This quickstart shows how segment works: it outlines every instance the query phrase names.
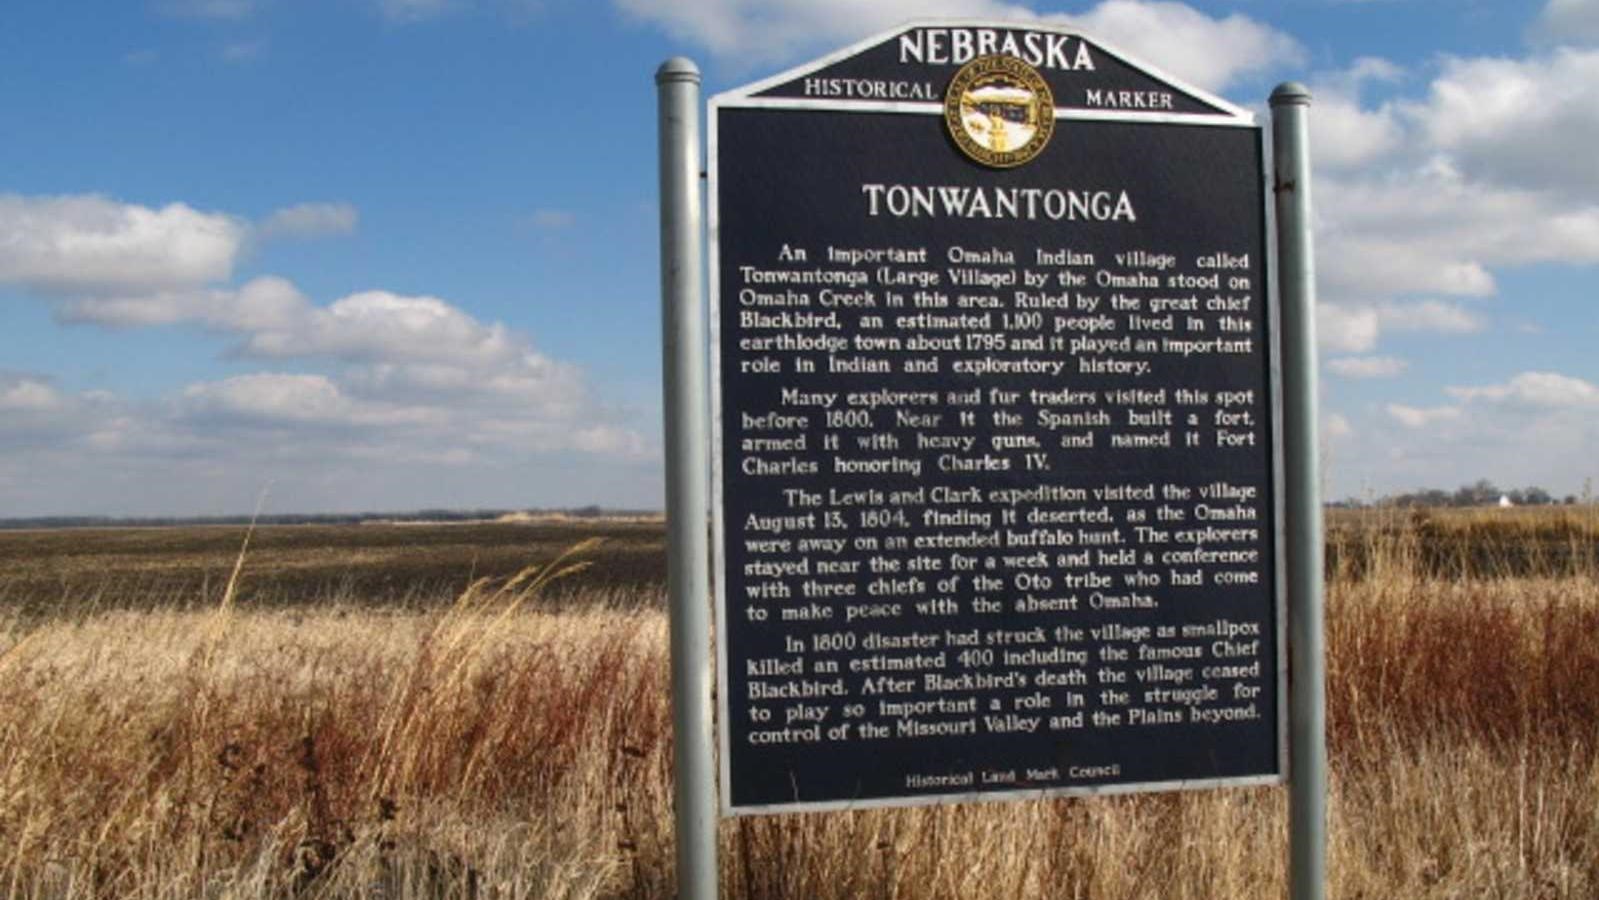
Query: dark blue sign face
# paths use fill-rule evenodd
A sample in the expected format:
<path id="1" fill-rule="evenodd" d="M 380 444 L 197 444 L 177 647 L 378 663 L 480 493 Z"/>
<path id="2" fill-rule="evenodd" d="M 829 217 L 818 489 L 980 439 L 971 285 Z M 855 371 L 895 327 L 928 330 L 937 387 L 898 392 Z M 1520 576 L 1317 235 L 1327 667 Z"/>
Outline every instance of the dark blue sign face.
<path id="1" fill-rule="evenodd" d="M 731 812 L 905 803 L 993 794 L 1068 793 L 1271 782 L 1281 777 L 1282 723 L 1272 348 L 1261 133 L 1248 116 L 1223 101 L 1160 78 L 1077 34 L 994 25 L 912 27 L 837 57 L 712 101 L 712 170 L 718 578 L 723 804 Z"/>

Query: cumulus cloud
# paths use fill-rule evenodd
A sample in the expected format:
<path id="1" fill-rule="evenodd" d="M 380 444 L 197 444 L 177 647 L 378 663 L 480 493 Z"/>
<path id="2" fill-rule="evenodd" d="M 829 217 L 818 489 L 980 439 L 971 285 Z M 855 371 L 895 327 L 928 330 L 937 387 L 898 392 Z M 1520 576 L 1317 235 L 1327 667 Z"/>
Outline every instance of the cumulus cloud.
<path id="1" fill-rule="evenodd" d="M 359 219 L 358 209 L 348 203 L 301 203 L 274 211 L 260 223 L 257 230 L 262 239 L 288 238 L 312 238 L 347 235 L 355 232 Z"/>
<path id="2" fill-rule="evenodd" d="M 1536 41 L 1547 44 L 1599 44 L 1599 4 L 1591 0 L 1549 0 L 1529 30 L 1529 36 Z"/>
<path id="3" fill-rule="evenodd" d="M 1322 302 L 1317 305 L 1317 340 L 1322 348 L 1337 352 L 1356 353 L 1367 352 L 1376 346 L 1380 332 L 1380 321 L 1376 310 L 1366 307 L 1350 307 Z"/>
<path id="4" fill-rule="evenodd" d="M 349 396 L 330 378 L 321 374 L 253 373 L 217 381 L 193 384 L 184 389 L 181 400 L 182 415 L 192 419 L 222 418 L 263 425 L 329 424 L 350 427 L 416 425 L 442 422 L 446 416 L 441 411 L 383 403 L 361 402 Z"/>
<path id="5" fill-rule="evenodd" d="M 1417 331 L 1450 334 L 1463 334 L 1480 332 L 1486 328 L 1486 321 L 1482 315 L 1459 304 L 1433 300 L 1416 302 L 1392 302 L 1383 304 L 1377 308 L 1378 318 L 1383 327 L 1400 331 Z"/>
<path id="6" fill-rule="evenodd" d="M 1458 406 L 1417 407 L 1402 404 L 1392 403 L 1385 407 L 1387 413 L 1404 427 L 1412 429 L 1421 429 L 1457 420 L 1461 417 L 1461 410 Z"/>
<path id="7" fill-rule="evenodd" d="M 1328 372 L 1343 377 L 1381 372 L 1383 336 L 1402 331 L 1448 336 L 1484 332 L 1492 317 L 1499 326 L 1527 328 L 1493 305 L 1505 270 L 1549 264 L 1599 264 L 1599 170 L 1592 165 L 1592 148 L 1599 140 L 1599 110 L 1592 89 L 1599 80 L 1599 54 L 1588 26 L 1599 21 L 1599 3 L 1552 0 L 1533 29 L 1542 42 L 1523 55 L 1442 58 L 1427 78 L 1368 60 L 1311 79 L 1317 99 L 1311 113 L 1314 146 L 1321 346 L 1333 355 Z M 1368 478 L 1397 487 L 1470 481 L 1487 475 L 1503 483 L 1535 483 L 1567 490 L 1593 472 L 1593 446 L 1599 443 L 1599 384 L 1561 373 L 1532 371 L 1490 384 L 1450 387 L 1435 402 L 1393 403 L 1378 408 L 1338 462 L 1346 477 Z"/>
<path id="8" fill-rule="evenodd" d="M 1449 394 L 1463 401 L 1486 401 L 1532 408 L 1587 408 L 1599 406 L 1599 387 L 1583 379 L 1552 372 L 1522 372 L 1503 384 L 1469 387 L 1451 387 L 1446 390 Z"/>
<path id="9" fill-rule="evenodd" d="M 0 194 L 0 287 L 14 286 L 50 301 L 61 323 L 112 328 L 192 327 L 228 341 L 228 357 L 262 364 L 262 371 L 194 384 L 165 398 L 128 405 L 108 396 L 66 393 L 43 377 L 0 375 L 0 445 L 8 449 L 58 447 L 84 454 L 115 454 L 122 463 L 136 455 L 152 467 L 204 458 L 220 465 L 253 465 L 250 459 L 320 459 L 404 460 L 417 465 L 525 458 L 527 454 L 574 454 L 625 461 L 651 458 L 654 444 L 620 411 L 600 399 L 580 368 L 538 351 L 529 338 L 498 322 L 484 321 L 445 299 L 369 289 L 318 304 L 285 278 L 267 275 L 231 286 L 232 269 L 249 241 L 349 233 L 359 216 L 349 203 L 306 203 L 280 208 L 254 227 L 232 215 L 202 212 L 182 203 L 153 208 L 92 196 L 39 198 Z M 23 457 L 14 456 L 6 467 L 22 471 Z M 53 458 L 36 458 L 32 465 L 49 468 Z"/>
<path id="10" fill-rule="evenodd" d="M 1223 89 L 1243 74 L 1301 62 L 1304 55 L 1298 43 L 1290 36 L 1238 13 L 1219 18 L 1211 17 L 1183 3 L 1148 0 L 1105 0 L 1082 15 L 1045 17 L 1074 24 L 1092 37 L 1099 37 L 1201 87 L 1213 90 Z"/>
<path id="11" fill-rule="evenodd" d="M 628 458 L 649 456 L 653 444 L 597 399 L 580 368 L 537 351 L 528 339 L 500 323 L 486 323 L 441 298 L 365 290 L 319 307 L 285 279 L 269 276 L 253 280 L 236 289 L 214 288 L 124 297 L 87 298 L 61 304 L 58 315 L 67 322 L 115 327 L 194 325 L 234 339 L 231 355 L 239 359 L 333 367 L 333 373 L 261 372 L 192 385 L 183 392 L 167 421 L 171 432 L 194 434 L 246 429 L 342 431 L 345 438 L 331 446 L 326 435 L 310 442 L 331 452 L 350 453 L 361 447 L 383 446 L 403 431 L 409 459 L 441 459 L 492 447 L 501 452 L 577 451 Z M 365 431 L 367 436 L 352 444 L 349 436 Z"/>
<path id="12" fill-rule="evenodd" d="M 1433 300 L 1418 301 L 1392 301 L 1375 304 L 1321 303 L 1318 309 L 1318 340 L 1323 348 L 1336 352 L 1351 353 L 1365 353 L 1375 349 L 1383 331 L 1420 332 L 1439 334 L 1468 334 L 1483 331 L 1488 326 L 1484 316 L 1459 304 Z"/>
<path id="13" fill-rule="evenodd" d="M 596 426 L 589 428 L 579 429 L 572 434 L 572 442 L 575 447 L 585 452 L 628 457 L 644 457 L 650 454 L 650 445 L 636 430 L 615 426 Z"/>
<path id="14" fill-rule="evenodd" d="M 237 289 L 199 288 L 120 296 L 78 298 L 60 303 L 57 308 L 58 319 L 71 324 L 94 324 L 109 327 L 141 327 L 193 323 L 215 330 L 252 332 L 291 328 L 311 314 L 310 303 L 291 282 L 277 276 L 265 276 L 250 280 Z"/>
<path id="15" fill-rule="evenodd" d="M 679 39 L 696 43 L 720 57 L 745 61 L 772 61 L 791 57 L 799 51 L 855 41 L 915 18 L 983 18 L 1068 24 L 1143 59 L 1156 62 L 1172 74 L 1207 89 L 1222 89 L 1241 75 L 1299 61 L 1303 55 L 1298 43 L 1285 34 L 1239 13 L 1215 18 L 1182 3 L 1163 0 L 1105 0 L 1081 15 L 1041 14 L 1028 5 L 984 0 L 882 0 L 867 5 L 850 0 L 779 0 L 758 4 L 734 0 L 614 0 L 619 8 L 633 17 L 659 26 Z"/>
<path id="16" fill-rule="evenodd" d="M 1536 189 L 1562 189 L 1572 187 L 1599 188 L 1599 168 L 1592 165 L 1591 148 L 1599 144 L 1599 104 L 1594 101 L 1593 85 L 1599 82 L 1599 48 L 1562 48 L 1526 59 L 1490 58 L 1448 58 L 1424 101 L 1405 105 L 1405 112 L 1430 147 L 1447 152 L 1467 176 Z M 1599 4 L 1588 4 L 1588 17 L 1599 22 Z"/>
<path id="17" fill-rule="evenodd" d="M 1338 298 L 1430 293 L 1457 296 L 1489 296 L 1497 289 L 1490 267 L 1551 262 L 1599 262 L 1599 205 L 1584 206 L 1560 195 L 1470 181 L 1446 161 L 1440 160 L 1420 170 L 1375 177 L 1326 178 L 1318 185 L 1317 201 L 1326 216 L 1317 253 L 1324 286 Z"/>
<path id="18" fill-rule="evenodd" d="M 141 327 L 190 324 L 235 338 L 235 357 L 273 361 L 309 361 L 345 364 L 344 383 L 368 396 L 396 402 L 425 397 L 432 402 L 489 406 L 513 401 L 541 416 L 576 416 L 594 404 L 581 370 L 535 350 L 529 340 L 500 323 L 485 323 L 455 305 L 436 297 L 401 295 L 385 291 L 365 291 L 340 298 L 324 307 L 313 304 L 288 280 L 269 276 L 253 280 L 236 289 L 207 289 L 125 297 L 87 298 L 61 304 L 58 315 L 64 322 L 112 327 Z M 309 382 L 288 382 L 278 388 L 293 385 L 305 392 Z"/>
<path id="19" fill-rule="evenodd" d="M 1403 78 L 1403 70 L 1381 58 L 1361 58 L 1346 70 L 1324 74 L 1313 80 L 1314 114 L 1309 117 L 1311 149 L 1315 166 L 1327 168 L 1346 169 L 1367 164 L 1392 152 L 1401 146 L 1404 140 L 1403 125 L 1391 103 L 1385 103 L 1372 110 L 1364 108 L 1361 102 L 1363 89 L 1369 84 L 1397 82 Z"/>
<path id="20" fill-rule="evenodd" d="M 526 351 L 522 343 L 502 324 L 485 324 L 459 308 L 436 297 L 399 295 L 375 289 L 340 298 L 325 308 L 304 308 L 303 313 L 271 326 L 251 330 L 240 347 L 245 355 L 281 358 L 325 357 L 348 361 L 409 361 L 490 364 L 508 362 Z"/>
<path id="21" fill-rule="evenodd" d="M 1352 485 L 1371 479 L 1383 490 L 1467 483 L 1486 476 L 1501 484 L 1536 484 L 1560 493 L 1573 491 L 1594 474 L 1594 446 L 1599 445 L 1599 385 L 1582 378 L 1551 371 L 1524 371 L 1498 383 L 1444 388 L 1443 393 L 1450 402 L 1433 405 L 1388 404 L 1382 411 L 1386 414 L 1362 430 L 1362 441 L 1349 443 L 1339 461 L 1340 477 Z"/>
<path id="22" fill-rule="evenodd" d="M 88 445 L 115 417 L 116 399 L 103 391 L 70 392 L 61 389 L 48 377 L 37 373 L 0 372 L 0 449 L 13 454 L 32 449 L 48 452 Z"/>
<path id="23" fill-rule="evenodd" d="M 241 220 L 226 214 L 202 212 L 180 202 L 157 208 L 121 203 L 96 195 L 41 197 L 0 194 L 0 282 L 50 294 L 134 292 L 201 285 L 229 278 L 249 230 Z"/>
<path id="24" fill-rule="evenodd" d="M 322 308 L 312 304 L 290 281 L 273 275 L 252 279 L 237 289 L 219 288 L 73 300 L 59 305 L 59 317 L 70 323 L 122 327 L 192 324 L 238 336 L 237 355 L 265 359 L 318 359 L 370 364 L 426 364 L 470 370 L 536 371 L 557 366 L 532 350 L 528 342 L 501 323 L 485 323 L 458 307 L 437 297 L 401 295 L 381 290 L 363 291 L 343 297 Z"/>
<path id="25" fill-rule="evenodd" d="M 776 0 L 766 3 L 749 3 L 742 0 L 614 0 L 623 13 L 661 27 L 676 38 L 703 46 L 716 55 L 732 59 L 770 61 L 792 56 L 797 50 L 858 40 L 914 17 L 979 17 L 1017 20 L 1037 17 L 1028 7 L 991 0 L 890 0 L 865 4 L 844 0 Z"/>
<path id="26" fill-rule="evenodd" d="M 1359 379 L 1391 378 L 1402 374 L 1408 367 L 1408 363 L 1404 360 L 1392 357 L 1380 356 L 1351 356 L 1329 359 L 1326 364 L 1328 371 L 1341 377 Z"/>
<path id="27" fill-rule="evenodd" d="M 284 421 L 327 421 L 349 417 L 352 404 L 327 377 L 319 375 L 262 373 L 232 377 L 222 381 L 194 384 L 184 389 L 183 398 L 192 411 L 201 415 L 216 414 Z"/>
<path id="28" fill-rule="evenodd" d="M 1340 441 L 1353 437 L 1354 429 L 1347 417 L 1339 413 L 1327 412 L 1322 417 L 1320 429 L 1322 436 L 1329 440 Z"/>
<path id="29" fill-rule="evenodd" d="M 0 376 L 0 413 L 47 412 L 62 409 L 66 404 L 66 398 L 55 388 L 44 380 L 22 376 Z"/>
<path id="30" fill-rule="evenodd" d="M 1486 328 L 1486 314 L 1453 298 L 1491 298 L 1499 292 L 1499 270 L 1550 263 L 1595 264 L 1599 259 L 1599 170 L 1592 166 L 1590 148 L 1599 142 L 1599 105 L 1593 102 L 1591 85 L 1599 82 L 1599 49 L 1564 48 L 1533 53 L 1523 58 L 1446 58 L 1413 98 L 1366 102 L 1373 86 L 1406 87 L 1413 76 L 1382 60 L 1366 59 L 1313 79 L 1317 98 L 1311 117 L 1316 168 L 1317 261 L 1323 311 L 1323 346 L 1345 353 L 1370 353 L 1387 331 L 1406 330 L 1448 334 L 1477 332 Z"/>

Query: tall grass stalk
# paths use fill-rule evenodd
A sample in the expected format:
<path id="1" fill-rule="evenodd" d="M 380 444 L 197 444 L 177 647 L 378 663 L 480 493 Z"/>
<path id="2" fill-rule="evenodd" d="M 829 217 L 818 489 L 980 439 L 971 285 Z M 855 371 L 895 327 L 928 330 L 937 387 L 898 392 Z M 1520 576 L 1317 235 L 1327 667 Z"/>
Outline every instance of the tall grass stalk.
<path id="1" fill-rule="evenodd" d="M 100 610 L 56 618 L 0 617 L 0 895 L 23 898 L 666 898 L 674 895 L 665 619 L 658 605 L 596 591 L 589 608 L 548 609 L 539 599 L 555 581 L 580 583 L 583 549 L 405 611 L 346 604 L 258 611 L 228 590 L 219 609 Z M 1331 896 L 1338 898 L 1593 898 L 1599 891 L 1599 580 L 1564 553 L 1536 571 L 1434 571 L 1422 523 L 1406 517 L 1338 538 L 1366 542 L 1361 563 L 1335 566 L 1329 597 L 1329 698 L 1332 769 Z M 721 824 L 724 895 L 731 898 L 1014 900 L 1018 898 L 1277 898 L 1284 894 L 1284 792 L 1254 789 L 738 819 Z"/>

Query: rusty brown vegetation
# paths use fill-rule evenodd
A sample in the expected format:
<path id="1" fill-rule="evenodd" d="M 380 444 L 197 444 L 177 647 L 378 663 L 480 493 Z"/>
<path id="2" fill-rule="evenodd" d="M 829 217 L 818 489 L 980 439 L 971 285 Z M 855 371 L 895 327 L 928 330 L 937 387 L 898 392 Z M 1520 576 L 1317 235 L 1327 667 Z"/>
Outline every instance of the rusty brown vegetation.
<path id="1" fill-rule="evenodd" d="M 664 614 L 660 610 L 658 525 L 560 558 L 584 535 L 570 530 L 474 553 L 466 526 L 414 527 L 387 549 L 366 548 L 362 528 L 332 529 L 330 541 L 257 532 L 232 600 L 221 603 L 241 538 L 184 532 L 0 535 L 0 629 L 0 896 L 45 898 L 466 897 L 649 898 L 673 896 Z M 1447 515 L 1341 516 L 1333 520 L 1328 623 L 1332 792 L 1331 896 L 1342 898 L 1587 898 L 1599 895 L 1599 592 L 1591 521 L 1552 524 L 1518 511 L 1516 520 Z M 724 895 L 741 898 L 1277 898 L 1284 894 L 1284 792 L 1255 789 L 742 819 L 722 825 Z M 372 598 L 340 569 L 360 571 L 386 552 L 409 558 L 437 587 Z M 165 565 L 204 577 L 161 597 L 137 567 Z M 327 552 L 311 578 L 296 555 Z M 638 567 L 630 581 L 604 571 L 615 561 Z M 1532 539 L 1565 551 L 1506 550 Z M 119 585 L 146 586 L 131 602 Z"/>

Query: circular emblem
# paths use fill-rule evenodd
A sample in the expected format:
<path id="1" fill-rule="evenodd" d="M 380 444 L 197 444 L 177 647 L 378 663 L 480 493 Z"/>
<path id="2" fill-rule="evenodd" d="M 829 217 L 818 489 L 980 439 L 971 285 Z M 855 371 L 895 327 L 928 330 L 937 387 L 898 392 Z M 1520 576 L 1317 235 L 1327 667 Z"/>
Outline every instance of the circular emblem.
<path id="1" fill-rule="evenodd" d="M 1054 127 L 1054 102 L 1049 86 L 1035 69 L 1016 57 L 1004 55 L 987 55 L 974 58 L 956 73 L 946 92 L 944 118 L 952 138 L 968 157 L 989 167 L 1008 168 L 1024 164 L 1038 155 L 1049 141 Z"/>

